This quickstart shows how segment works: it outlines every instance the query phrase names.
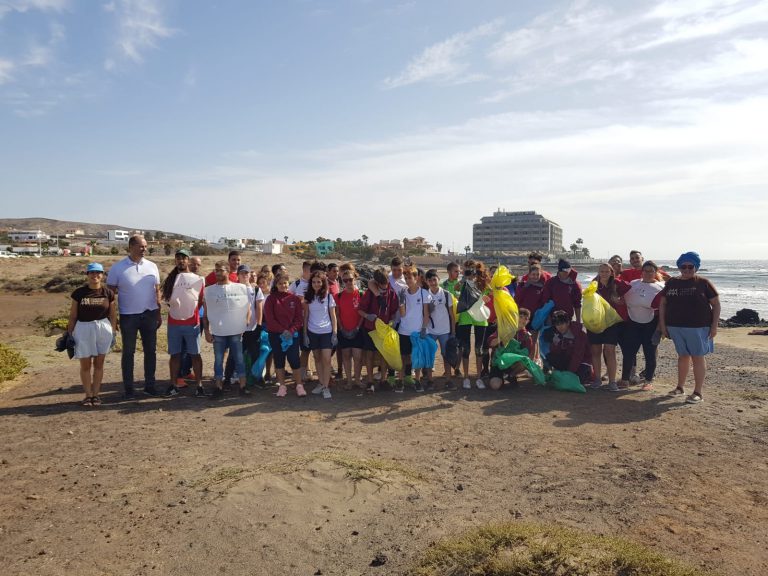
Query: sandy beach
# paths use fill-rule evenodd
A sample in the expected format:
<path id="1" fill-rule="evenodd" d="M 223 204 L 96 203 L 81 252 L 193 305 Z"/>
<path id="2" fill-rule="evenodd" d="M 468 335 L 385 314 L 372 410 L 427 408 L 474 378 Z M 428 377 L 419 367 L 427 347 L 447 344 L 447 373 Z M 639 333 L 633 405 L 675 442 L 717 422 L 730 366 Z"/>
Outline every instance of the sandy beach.
<path id="1" fill-rule="evenodd" d="M 518 390 L 359 395 L 339 390 L 329 402 L 316 397 L 278 399 L 269 391 L 255 391 L 251 398 L 196 399 L 187 392 L 176 398 L 146 398 L 130 403 L 121 401 L 119 353 L 107 356 L 102 407 L 84 410 L 77 363 L 53 351 L 55 336 L 46 335 L 36 319 L 54 316 L 68 306 L 68 294 L 0 292 L 0 338 L 25 355 L 31 365 L 15 380 L 0 384 L 0 479 L 5 487 L 0 497 L 0 561 L 6 575 L 103 574 L 320 574 L 324 575 L 405 574 L 432 541 L 498 519 L 557 523 L 593 533 L 625 537 L 700 568 L 728 575 L 763 576 L 768 567 L 768 336 L 747 336 L 748 328 L 719 330 L 701 405 L 690 406 L 665 395 L 674 386 L 676 359 L 671 342 L 661 343 L 656 390 L 570 394 L 538 388 L 525 379 Z M 58 273 L 67 259 L 29 259 L 0 262 L 0 277 L 6 279 Z M 167 382 L 167 354 L 158 352 L 158 379 Z M 212 349 L 204 344 L 204 376 L 212 377 Z M 244 257 L 251 267 L 279 260 Z M 165 272 L 171 268 L 171 257 L 154 258 Z M 382 566 L 370 566 L 376 556 L 387 558 Z M 204 258 L 206 274 L 216 257 Z M 141 376 L 141 355 L 137 353 L 137 377 Z M 296 273 L 300 263 L 290 260 L 290 271 Z"/>

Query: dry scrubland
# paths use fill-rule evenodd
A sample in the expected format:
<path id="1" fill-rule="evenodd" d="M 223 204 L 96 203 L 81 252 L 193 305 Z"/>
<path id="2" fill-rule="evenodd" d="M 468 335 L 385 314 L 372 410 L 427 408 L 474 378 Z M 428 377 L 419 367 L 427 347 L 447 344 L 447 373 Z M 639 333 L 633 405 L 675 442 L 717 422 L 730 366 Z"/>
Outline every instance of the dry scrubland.
<path id="1" fill-rule="evenodd" d="M 89 411 L 79 406 L 78 365 L 53 351 L 55 323 L 47 323 L 67 307 L 73 259 L 0 260 L 0 341 L 23 354 L 29 364 L 18 378 L 0 384 L 0 430 L 4 439 L 0 469 L 0 562 L 4 574 L 430 574 L 723 574 L 761 576 L 768 573 L 768 338 L 746 336 L 743 329 L 721 330 L 703 405 L 691 407 L 663 395 L 673 384 L 675 357 L 670 342 L 661 345 L 657 392 L 567 394 L 547 391 L 524 382 L 520 390 L 360 395 L 339 391 L 330 402 L 313 397 L 280 399 L 259 390 L 250 398 L 227 397 L 217 402 L 186 397 L 120 402 L 119 355 L 108 356 L 103 407 Z M 41 292 L 39 288 L 52 279 L 64 292 Z M 205 345 L 206 375 L 211 373 L 212 353 Z M 158 376 L 166 378 L 165 356 L 160 354 Z M 173 262 L 165 257 L 156 259 L 167 272 Z M 204 269 L 211 270 L 214 257 L 205 257 Z"/>

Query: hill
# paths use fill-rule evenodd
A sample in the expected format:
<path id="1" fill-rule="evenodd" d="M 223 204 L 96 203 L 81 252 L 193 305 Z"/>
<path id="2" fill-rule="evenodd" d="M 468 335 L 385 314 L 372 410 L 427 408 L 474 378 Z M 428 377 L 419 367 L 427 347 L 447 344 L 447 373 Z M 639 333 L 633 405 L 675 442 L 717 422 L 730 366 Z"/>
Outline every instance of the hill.
<path id="1" fill-rule="evenodd" d="M 41 230 L 50 235 L 63 235 L 67 230 L 76 229 L 82 229 L 86 236 L 105 236 L 108 230 L 112 229 L 129 230 L 150 230 L 142 227 L 111 224 L 104 224 L 70 221 L 65 221 L 46 218 L 32 217 L 30 218 L 0 218 L 0 229 L 7 230 L 24 230 L 28 229 L 37 230 Z M 185 239 L 193 240 L 194 238 L 189 236 L 172 232 L 160 231 L 167 235 L 172 235 L 181 237 Z"/>

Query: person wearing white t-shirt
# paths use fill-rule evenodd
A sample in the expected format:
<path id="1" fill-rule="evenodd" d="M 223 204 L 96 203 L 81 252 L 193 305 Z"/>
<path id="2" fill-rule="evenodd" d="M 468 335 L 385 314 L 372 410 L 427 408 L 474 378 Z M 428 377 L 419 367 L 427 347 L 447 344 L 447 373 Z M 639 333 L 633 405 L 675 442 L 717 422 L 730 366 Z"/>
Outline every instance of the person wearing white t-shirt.
<path id="1" fill-rule="evenodd" d="M 261 326 L 263 315 L 263 305 L 265 297 L 259 286 L 251 282 L 252 271 L 248 265 L 240 265 L 237 270 L 238 278 L 238 282 L 246 286 L 248 291 L 249 306 L 251 310 L 251 318 L 242 337 L 242 347 L 244 355 L 244 359 L 246 375 L 246 379 L 249 380 L 251 375 L 251 368 L 253 363 L 259 356 L 261 344 Z"/>
<path id="2" fill-rule="evenodd" d="M 338 345 L 337 328 L 336 303 L 328 288 L 327 276 L 322 271 L 316 271 L 311 274 L 310 282 L 303 301 L 303 315 L 304 319 L 303 338 L 304 346 L 312 351 L 319 378 L 319 383 L 312 392 L 315 394 L 322 394 L 325 399 L 331 399 L 330 384 L 332 350 Z"/>
<path id="3" fill-rule="evenodd" d="M 398 294 L 400 317 L 400 323 L 398 329 L 402 362 L 402 368 L 399 375 L 399 381 L 394 391 L 402 392 L 405 384 L 414 386 L 415 391 L 423 393 L 424 389 L 419 379 L 420 375 L 417 370 L 416 378 L 412 377 L 411 356 L 412 348 L 411 333 L 418 332 L 421 338 L 427 337 L 427 328 L 429 324 L 429 303 L 433 300 L 428 290 L 420 287 L 417 269 L 411 265 L 403 268 L 403 276 L 407 285 L 407 289 L 401 289 Z"/>
<path id="4" fill-rule="evenodd" d="M 175 267 L 162 284 L 162 299 L 169 307 L 167 330 L 168 351 L 169 355 L 170 383 L 166 392 L 167 397 L 178 394 L 177 377 L 181 363 L 182 353 L 186 352 L 190 357 L 196 381 L 196 395 L 202 397 L 206 396 L 202 383 L 202 358 L 200 352 L 199 310 L 203 300 L 205 278 L 189 271 L 190 253 L 185 249 L 178 249 L 175 255 Z"/>
<path id="5" fill-rule="evenodd" d="M 141 336 L 144 359 L 144 392 L 154 397 L 158 394 L 155 382 L 157 331 L 163 323 L 160 308 L 160 277 L 157 265 L 143 257 L 148 247 L 144 236 L 136 234 L 130 237 L 128 244 L 128 256 L 113 265 L 109 271 L 107 278 L 107 287 L 117 294 L 119 318 L 118 330 L 122 333 L 122 344 L 121 367 L 125 399 L 134 399 L 134 362 L 137 334 Z"/>
<path id="6" fill-rule="evenodd" d="M 630 320 L 625 329 L 625 343 L 622 349 L 623 361 L 622 372 L 627 376 L 635 364 L 636 355 L 642 346 L 645 359 L 644 382 L 642 389 L 650 392 L 653 388 L 653 379 L 655 375 L 657 348 L 660 337 L 658 326 L 658 310 L 664 283 L 657 280 L 658 267 L 654 262 L 649 260 L 642 265 L 641 272 L 641 278 L 630 282 L 630 290 L 623 296 Z"/>
<path id="7" fill-rule="evenodd" d="M 450 366 L 445 359 L 447 343 L 450 338 L 455 336 L 455 318 L 453 302 L 454 298 L 451 292 L 440 286 L 438 272 L 434 269 L 429 269 L 425 276 L 432 301 L 429 305 L 430 315 L 430 322 L 427 328 L 427 334 L 439 343 L 441 353 L 445 368 L 444 377 L 449 378 L 446 382 L 446 387 L 452 390 L 453 384 L 450 379 Z M 432 378 L 433 369 L 425 369 L 428 390 L 433 385 Z"/>
<path id="8" fill-rule="evenodd" d="M 230 282 L 227 261 L 218 261 L 215 265 L 216 284 L 210 286 L 203 292 L 206 312 L 204 319 L 206 340 L 214 345 L 214 376 L 215 382 L 214 397 L 219 397 L 223 394 L 224 358 L 225 351 L 229 350 L 229 354 L 234 358 L 235 370 L 239 380 L 241 395 L 249 395 L 250 391 L 246 389 L 246 379 L 241 340 L 242 335 L 251 319 L 251 309 L 248 297 L 248 291 L 246 285 Z"/>

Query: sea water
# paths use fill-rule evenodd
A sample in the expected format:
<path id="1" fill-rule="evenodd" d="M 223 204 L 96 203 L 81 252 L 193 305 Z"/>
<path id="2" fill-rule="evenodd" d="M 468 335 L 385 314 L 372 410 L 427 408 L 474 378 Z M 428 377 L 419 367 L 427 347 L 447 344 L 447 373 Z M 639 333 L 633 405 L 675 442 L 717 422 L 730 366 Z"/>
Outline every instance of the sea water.
<path id="1" fill-rule="evenodd" d="M 768 319 L 768 260 L 704 260 L 698 274 L 710 280 L 720 294 L 721 311 L 720 318 L 725 319 L 731 318 L 739 309 L 748 308 L 756 310 L 762 318 Z M 596 275 L 596 268 L 591 266 L 575 266 L 579 272 L 579 281 L 583 285 Z M 658 265 L 665 265 L 669 267 L 668 271 L 673 277 L 678 274 L 674 261 L 662 260 L 655 260 Z"/>

